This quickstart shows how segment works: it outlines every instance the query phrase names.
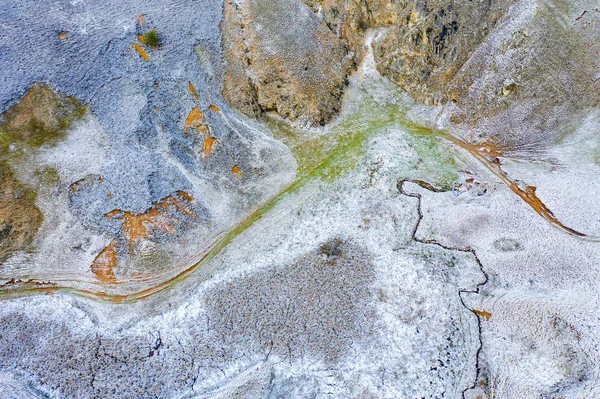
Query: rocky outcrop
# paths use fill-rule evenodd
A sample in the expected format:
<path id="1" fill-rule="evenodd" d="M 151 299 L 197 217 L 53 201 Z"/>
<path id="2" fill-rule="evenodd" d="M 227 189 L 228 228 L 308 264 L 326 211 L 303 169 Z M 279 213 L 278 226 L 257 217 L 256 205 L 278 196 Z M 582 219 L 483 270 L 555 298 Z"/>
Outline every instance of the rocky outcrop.
<path id="1" fill-rule="evenodd" d="M 398 84 L 420 103 L 432 105 L 449 105 L 445 110 L 447 118 L 473 142 L 487 142 L 506 150 L 529 155 L 540 150 L 540 144 L 558 140 L 574 128 L 570 122 L 572 115 L 584 115 L 600 103 L 598 55 L 600 51 L 598 45 L 600 13 L 592 0 L 540 2 L 513 2 L 505 0 L 470 1 L 426 0 L 406 0 L 402 1 L 370 0 L 349 3 L 341 0 L 303 0 L 354 53 L 356 62 L 361 59 L 366 30 L 379 29 L 372 42 L 376 66 L 379 72 Z"/>
<path id="2" fill-rule="evenodd" d="M 452 102 L 446 110 L 447 117 L 469 135 L 471 141 L 485 141 L 511 151 L 519 156 L 536 157 L 551 143 L 572 132 L 600 103 L 600 66 L 598 62 L 600 51 L 600 11 L 593 11 L 595 1 L 579 0 L 574 2 L 558 1 L 533 5 L 526 2 L 516 4 L 497 27 L 474 52 L 458 72 L 449 87 Z"/>
<path id="3" fill-rule="evenodd" d="M 397 83 L 413 96 L 420 103 L 439 105 L 449 100 L 448 85 L 453 79 L 456 73 L 473 51 L 493 28 L 508 1 L 498 0 L 472 2 L 438 1 L 416 1 L 406 3 L 403 8 L 398 10 L 397 23 L 385 30 L 374 44 L 374 52 L 377 68 L 381 73 Z"/>
<path id="4" fill-rule="evenodd" d="M 372 44 L 377 71 L 404 89 L 419 103 L 431 105 L 447 105 L 446 118 L 473 142 L 483 141 L 503 149 L 531 155 L 538 144 L 557 140 L 569 131 L 569 116 L 587 112 L 600 103 L 600 91 L 593 89 L 598 84 L 597 42 L 600 13 L 593 10 L 593 1 L 583 0 L 572 3 L 557 0 L 551 4 L 556 13 L 546 4 L 497 0 L 471 2 L 408 0 L 403 1 L 369 0 L 349 3 L 341 0 L 303 0 L 313 13 L 308 15 L 303 8 L 291 0 L 281 1 L 272 7 L 262 7 L 259 0 L 227 3 L 222 29 L 226 58 L 224 93 L 230 104 L 247 115 L 257 116 L 266 111 L 275 111 L 285 118 L 319 124 L 327 123 L 338 109 L 342 86 L 340 82 L 348 71 L 346 59 L 350 55 L 356 65 L 362 60 L 367 30 L 376 29 Z M 294 32 L 295 24 L 312 27 L 302 31 Z M 294 21 L 293 26 L 280 21 Z M 316 56 L 307 56 L 317 49 Z M 350 52 L 341 51 L 346 45 Z"/>
<path id="5" fill-rule="evenodd" d="M 80 100 L 53 91 L 48 87 L 35 83 L 24 96 L 0 117 L 0 266 L 14 252 L 31 250 L 31 245 L 43 220 L 42 213 L 36 204 L 37 189 L 56 172 L 50 169 L 36 171 L 30 181 L 22 182 L 15 175 L 18 170 L 36 168 L 35 162 L 30 165 L 30 157 L 42 146 L 54 145 L 63 138 L 74 120 L 79 119 L 85 114 L 86 108 Z"/>
<path id="6" fill-rule="evenodd" d="M 247 0 L 240 3 L 229 0 L 225 6 L 225 16 L 222 24 L 223 44 L 225 57 L 223 95 L 229 104 L 246 115 L 255 116 L 272 111 L 289 120 L 311 125 L 324 125 L 338 112 L 347 76 L 353 67 L 352 57 L 346 45 L 328 29 L 326 25 L 304 5 L 293 0 Z"/>
<path id="7" fill-rule="evenodd" d="M 14 252 L 25 250 L 29 250 L 32 242 L 36 234 L 43 219 L 43 215 L 35 205 L 35 193 L 21 184 L 15 179 L 9 166 L 4 162 L 0 161 L 0 267 L 2 267 L 2 263 Z"/>
<path id="8" fill-rule="evenodd" d="M 344 1 L 314 0 L 305 0 L 316 14 L 320 15 L 330 28 L 334 32 L 348 44 L 357 57 L 361 57 L 365 31 L 371 28 L 384 28 L 373 42 L 375 62 L 380 73 L 397 83 L 419 102 L 430 104 L 440 104 L 448 100 L 448 85 L 457 71 L 468 58 L 470 54 L 492 29 L 503 12 L 508 2 L 504 0 L 496 0 L 472 2 L 459 2 L 444 0 L 425 1 L 421 0 L 402 1 L 368 0 L 348 4 Z"/>

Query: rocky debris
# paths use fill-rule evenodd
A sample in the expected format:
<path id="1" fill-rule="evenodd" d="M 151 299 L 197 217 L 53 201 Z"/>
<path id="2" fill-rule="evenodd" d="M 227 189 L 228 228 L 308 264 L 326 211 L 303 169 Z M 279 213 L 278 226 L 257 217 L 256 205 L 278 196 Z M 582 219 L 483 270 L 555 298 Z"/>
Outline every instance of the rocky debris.
<path id="1" fill-rule="evenodd" d="M 598 56 L 600 49 L 598 45 L 600 12 L 593 11 L 595 2 L 591 0 L 536 2 L 497 0 L 486 1 L 408 0 L 395 2 L 371 0 L 352 2 L 324 0 L 305 0 L 306 4 L 347 44 L 358 62 L 362 58 L 365 33 L 368 29 L 378 29 L 372 44 L 376 67 L 380 73 L 400 85 L 418 102 L 431 105 L 446 105 L 446 118 L 459 127 L 472 142 L 488 142 L 522 156 L 534 156 L 541 151 L 540 144 L 558 140 L 571 130 L 570 116 L 583 114 L 597 107 L 600 101 Z"/>
<path id="2" fill-rule="evenodd" d="M 224 68 L 223 97 L 231 106 L 249 116 L 257 116 L 266 112 L 275 112 L 288 120 L 310 125 L 323 125 L 332 119 L 339 110 L 347 76 L 354 66 L 351 55 L 346 45 L 328 29 L 326 25 L 304 5 L 295 0 L 247 0 L 240 2 L 229 0 L 225 4 L 224 19 L 222 23 L 223 46 L 225 63 Z"/>
<path id="3" fill-rule="evenodd" d="M 448 89 L 449 84 L 454 81 L 455 74 L 469 58 L 488 33 L 492 31 L 510 1 L 504 0 L 458 2 L 446 0 L 438 1 L 417 1 L 408 1 L 403 8 L 398 10 L 397 23 L 386 29 L 373 43 L 375 60 L 379 71 L 385 76 L 397 83 L 419 102 L 431 105 L 440 105 L 451 99 Z"/>

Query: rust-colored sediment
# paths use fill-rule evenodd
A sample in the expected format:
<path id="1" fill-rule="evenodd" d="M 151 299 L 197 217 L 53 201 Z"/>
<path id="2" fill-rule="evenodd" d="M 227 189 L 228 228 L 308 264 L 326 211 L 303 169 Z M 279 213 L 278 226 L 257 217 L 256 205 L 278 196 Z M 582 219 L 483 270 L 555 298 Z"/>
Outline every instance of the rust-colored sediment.
<path id="1" fill-rule="evenodd" d="M 199 98 L 199 96 L 194 86 L 191 81 L 189 82 L 188 83 L 188 88 L 190 92 L 194 97 L 197 101 Z"/>
<path id="2" fill-rule="evenodd" d="M 594 239 L 565 225 L 557 219 L 549 208 L 539 199 L 535 193 L 535 187 L 528 185 L 524 190 L 515 182 L 508 177 L 507 173 L 502 170 L 499 158 L 503 155 L 502 151 L 489 144 L 484 144 L 476 145 L 468 143 L 443 131 L 434 131 L 435 134 L 466 150 L 478 160 L 491 172 L 496 176 L 509 188 L 533 209 L 537 213 L 553 225 L 570 234 L 579 237 L 587 237 L 590 239 Z"/>
<path id="3" fill-rule="evenodd" d="M 189 113 L 186 119 L 184 130 L 187 134 L 190 128 L 195 128 L 200 132 L 204 133 L 208 130 L 205 119 L 203 114 L 196 105 Z"/>
<path id="4" fill-rule="evenodd" d="M 209 110 L 214 111 L 212 112 L 222 113 L 222 112 L 218 106 L 210 104 L 212 105 L 209 106 Z"/>
<path id="5" fill-rule="evenodd" d="M 490 312 L 483 310 L 477 310 L 473 309 L 472 311 L 478 316 L 484 318 L 486 321 L 489 320 L 492 315 Z"/>
<path id="6" fill-rule="evenodd" d="M 189 204 L 195 199 L 189 193 L 180 190 L 155 203 L 144 213 L 137 214 L 116 209 L 104 215 L 108 218 L 123 218 L 123 234 L 125 242 L 129 244 L 129 251 L 133 250 L 135 242 L 141 238 L 152 237 L 155 232 L 173 234 L 179 221 L 172 215 L 176 213 L 192 218 L 196 218 Z M 118 283 L 114 271 L 118 263 L 118 251 L 121 244 L 118 239 L 113 239 L 109 245 L 99 254 L 91 265 L 91 270 L 102 283 Z"/>
<path id="7" fill-rule="evenodd" d="M 217 141 L 217 139 L 207 134 L 203 145 L 203 154 L 202 158 L 205 159 L 213 150 L 214 145 Z"/>
<path id="8" fill-rule="evenodd" d="M 102 283 L 116 283 L 117 281 L 114 271 L 117 265 L 118 261 L 117 251 L 118 247 L 118 239 L 113 239 L 109 245 L 100 252 L 91 265 L 91 270 Z"/>
<path id="9" fill-rule="evenodd" d="M 133 214 L 129 212 L 124 212 L 123 215 L 124 220 L 123 227 L 126 239 L 131 243 L 132 243 L 141 238 L 149 237 L 151 234 L 149 230 L 153 229 L 168 233 L 173 233 L 175 229 L 175 226 L 172 218 L 164 214 L 157 208 L 152 208 L 142 214 Z"/>
<path id="10" fill-rule="evenodd" d="M 155 203 L 146 212 L 137 214 L 116 209 L 106 214 L 105 217 L 110 218 L 122 217 L 124 221 L 123 224 L 123 230 L 124 236 L 131 246 L 140 238 L 152 237 L 154 231 L 164 233 L 171 234 L 175 231 L 176 227 L 179 222 L 172 214 L 176 213 L 193 218 L 195 217 L 190 205 L 194 198 L 189 194 L 181 190 L 174 195 L 170 195 Z"/>
<path id="11" fill-rule="evenodd" d="M 213 150 L 215 145 L 218 140 L 210 135 L 210 130 L 202 112 L 196 105 L 189 113 L 186 119 L 184 130 L 187 133 L 189 133 L 189 129 L 194 128 L 200 133 L 205 135 L 205 139 L 203 144 L 202 159 L 206 159 L 207 156 L 210 155 Z M 190 82 L 190 92 L 193 88 L 193 86 Z"/>
<path id="12" fill-rule="evenodd" d="M 143 48 L 139 45 L 137 43 L 133 43 L 132 46 L 140 55 L 145 61 L 149 61 L 150 59 L 150 58 Z"/>

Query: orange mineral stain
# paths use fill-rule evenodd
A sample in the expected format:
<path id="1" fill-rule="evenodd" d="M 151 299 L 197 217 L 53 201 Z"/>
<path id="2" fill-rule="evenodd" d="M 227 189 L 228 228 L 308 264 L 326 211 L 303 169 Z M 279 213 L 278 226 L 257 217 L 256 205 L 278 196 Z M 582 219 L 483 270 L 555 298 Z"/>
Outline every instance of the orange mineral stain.
<path id="1" fill-rule="evenodd" d="M 101 185 L 104 181 L 104 180 L 101 176 L 93 175 L 88 175 L 88 176 L 73 183 L 69 186 L 69 192 L 70 194 L 74 194 L 86 187 L 88 187 L 92 185 L 96 182 Z"/>
<path id="2" fill-rule="evenodd" d="M 117 239 L 113 239 L 110 244 L 101 251 L 94 260 L 91 266 L 91 271 L 95 274 L 98 279 L 104 283 L 115 283 L 118 282 L 114 273 L 114 269 L 117 265 L 118 261 L 117 253 L 118 241 Z"/>
<path id="3" fill-rule="evenodd" d="M 473 311 L 477 316 L 482 317 L 486 320 L 486 321 L 490 319 L 491 315 L 491 313 L 487 311 L 483 310 L 473 310 Z"/>
<path id="4" fill-rule="evenodd" d="M 233 175 L 240 178 L 243 173 L 237 164 L 232 167 L 232 171 Z"/>
<path id="5" fill-rule="evenodd" d="M 110 212 L 106 214 L 105 213 L 105 217 L 111 219 L 122 213 L 122 211 L 118 210 L 114 210 Z"/>
<path id="6" fill-rule="evenodd" d="M 196 105 L 190 112 L 187 116 L 184 129 L 186 134 L 190 128 L 195 128 L 205 134 L 205 128 L 207 132 L 206 124 L 203 113 L 199 109 Z"/>
<path id="7" fill-rule="evenodd" d="M 221 113 L 221 112 L 220 108 L 215 105 L 210 104 L 212 105 L 209 106 L 209 110 L 219 113 Z"/>
<path id="8" fill-rule="evenodd" d="M 211 136 L 209 128 L 203 114 L 196 105 L 188 115 L 186 119 L 184 130 L 187 134 L 190 128 L 195 128 L 199 132 L 205 135 L 205 139 L 203 145 L 203 150 L 202 159 L 204 159 L 212 152 L 217 139 Z M 190 89 L 194 87 L 191 85 Z"/>
<path id="9" fill-rule="evenodd" d="M 215 142 L 216 144 L 217 139 L 208 135 L 207 135 L 204 142 L 203 147 L 203 159 L 205 159 L 213 150 Z"/>
<path id="10" fill-rule="evenodd" d="M 123 233 L 131 248 L 138 239 L 148 237 L 152 237 L 154 232 L 158 232 L 170 234 L 174 233 L 177 225 L 180 221 L 171 214 L 176 213 L 193 218 L 195 217 L 189 203 L 193 201 L 194 198 L 186 192 L 180 190 L 174 195 L 170 195 L 155 203 L 145 212 L 136 214 L 131 212 L 116 209 L 104 215 L 111 219 L 118 217 L 123 219 Z"/>
<path id="11" fill-rule="evenodd" d="M 142 214 L 133 214 L 129 212 L 125 212 L 123 215 L 124 219 L 123 229 L 126 237 L 131 243 L 141 238 L 151 236 L 150 229 L 155 230 L 153 229 L 168 233 L 173 233 L 175 230 L 175 221 L 169 216 L 164 214 L 156 208 L 150 208 L 148 211 Z"/>
<path id="12" fill-rule="evenodd" d="M 188 83 L 188 88 L 190 92 L 195 98 L 197 101 L 199 98 L 199 96 L 194 86 L 191 81 L 189 82 Z"/>
<path id="13" fill-rule="evenodd" d="M 145 61 L 149 61 L 150 59 L 150 58 L 143 48 L 139 45 L 137 43 L 133 43 L 132 46 L 140 55 Z"/>
<path id="14" fill-rule="evenodd" d="M 66 32 L 62 32 L 58 34 L 58 38 L 61 39 L 65 39 L 67 38 L 67 34 Z"/>
<path id="15" fill-rule="evenodd" d="M 537 213 L 553 225 L 558 228 L 572 235 L 579 237 L 587 237 L 586 235 L 571 228 L 565 225 L 556 218 L 553 213 L 537 196 L 535 192 L 535 187 L 529 186 L 523 189 L 514 181 L 508 175 L 502 168 L 500 159 L 503 155 L 502 151 L 492 145 L 487 143 L 476 145 L 468 143 L 448 133 L 441 131 L 432 131 L 437 135 L 466 150 L 485 166 L 491 172 L 496 176 L 512 191 L 531 207 Z"/>

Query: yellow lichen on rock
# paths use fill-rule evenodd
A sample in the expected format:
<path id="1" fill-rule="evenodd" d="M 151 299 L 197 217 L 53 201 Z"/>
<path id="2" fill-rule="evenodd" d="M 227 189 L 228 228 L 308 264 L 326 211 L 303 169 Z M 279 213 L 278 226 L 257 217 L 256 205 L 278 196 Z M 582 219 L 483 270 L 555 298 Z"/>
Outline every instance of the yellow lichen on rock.
<path id="1" fill-rule="evenodd" d="M 192 82 L 190 82 L 192 81 L 188 82 L 188 88 L 190 92 L 197 101 L 199 98 L 199 96 Z"/>
<path id="2" fill-rule="evenodd" d="M 133 43 L 132 46 L 146 62 L 150 60 L 150 58 L 144 49 L 139 45 L 135 43 Z"/>

